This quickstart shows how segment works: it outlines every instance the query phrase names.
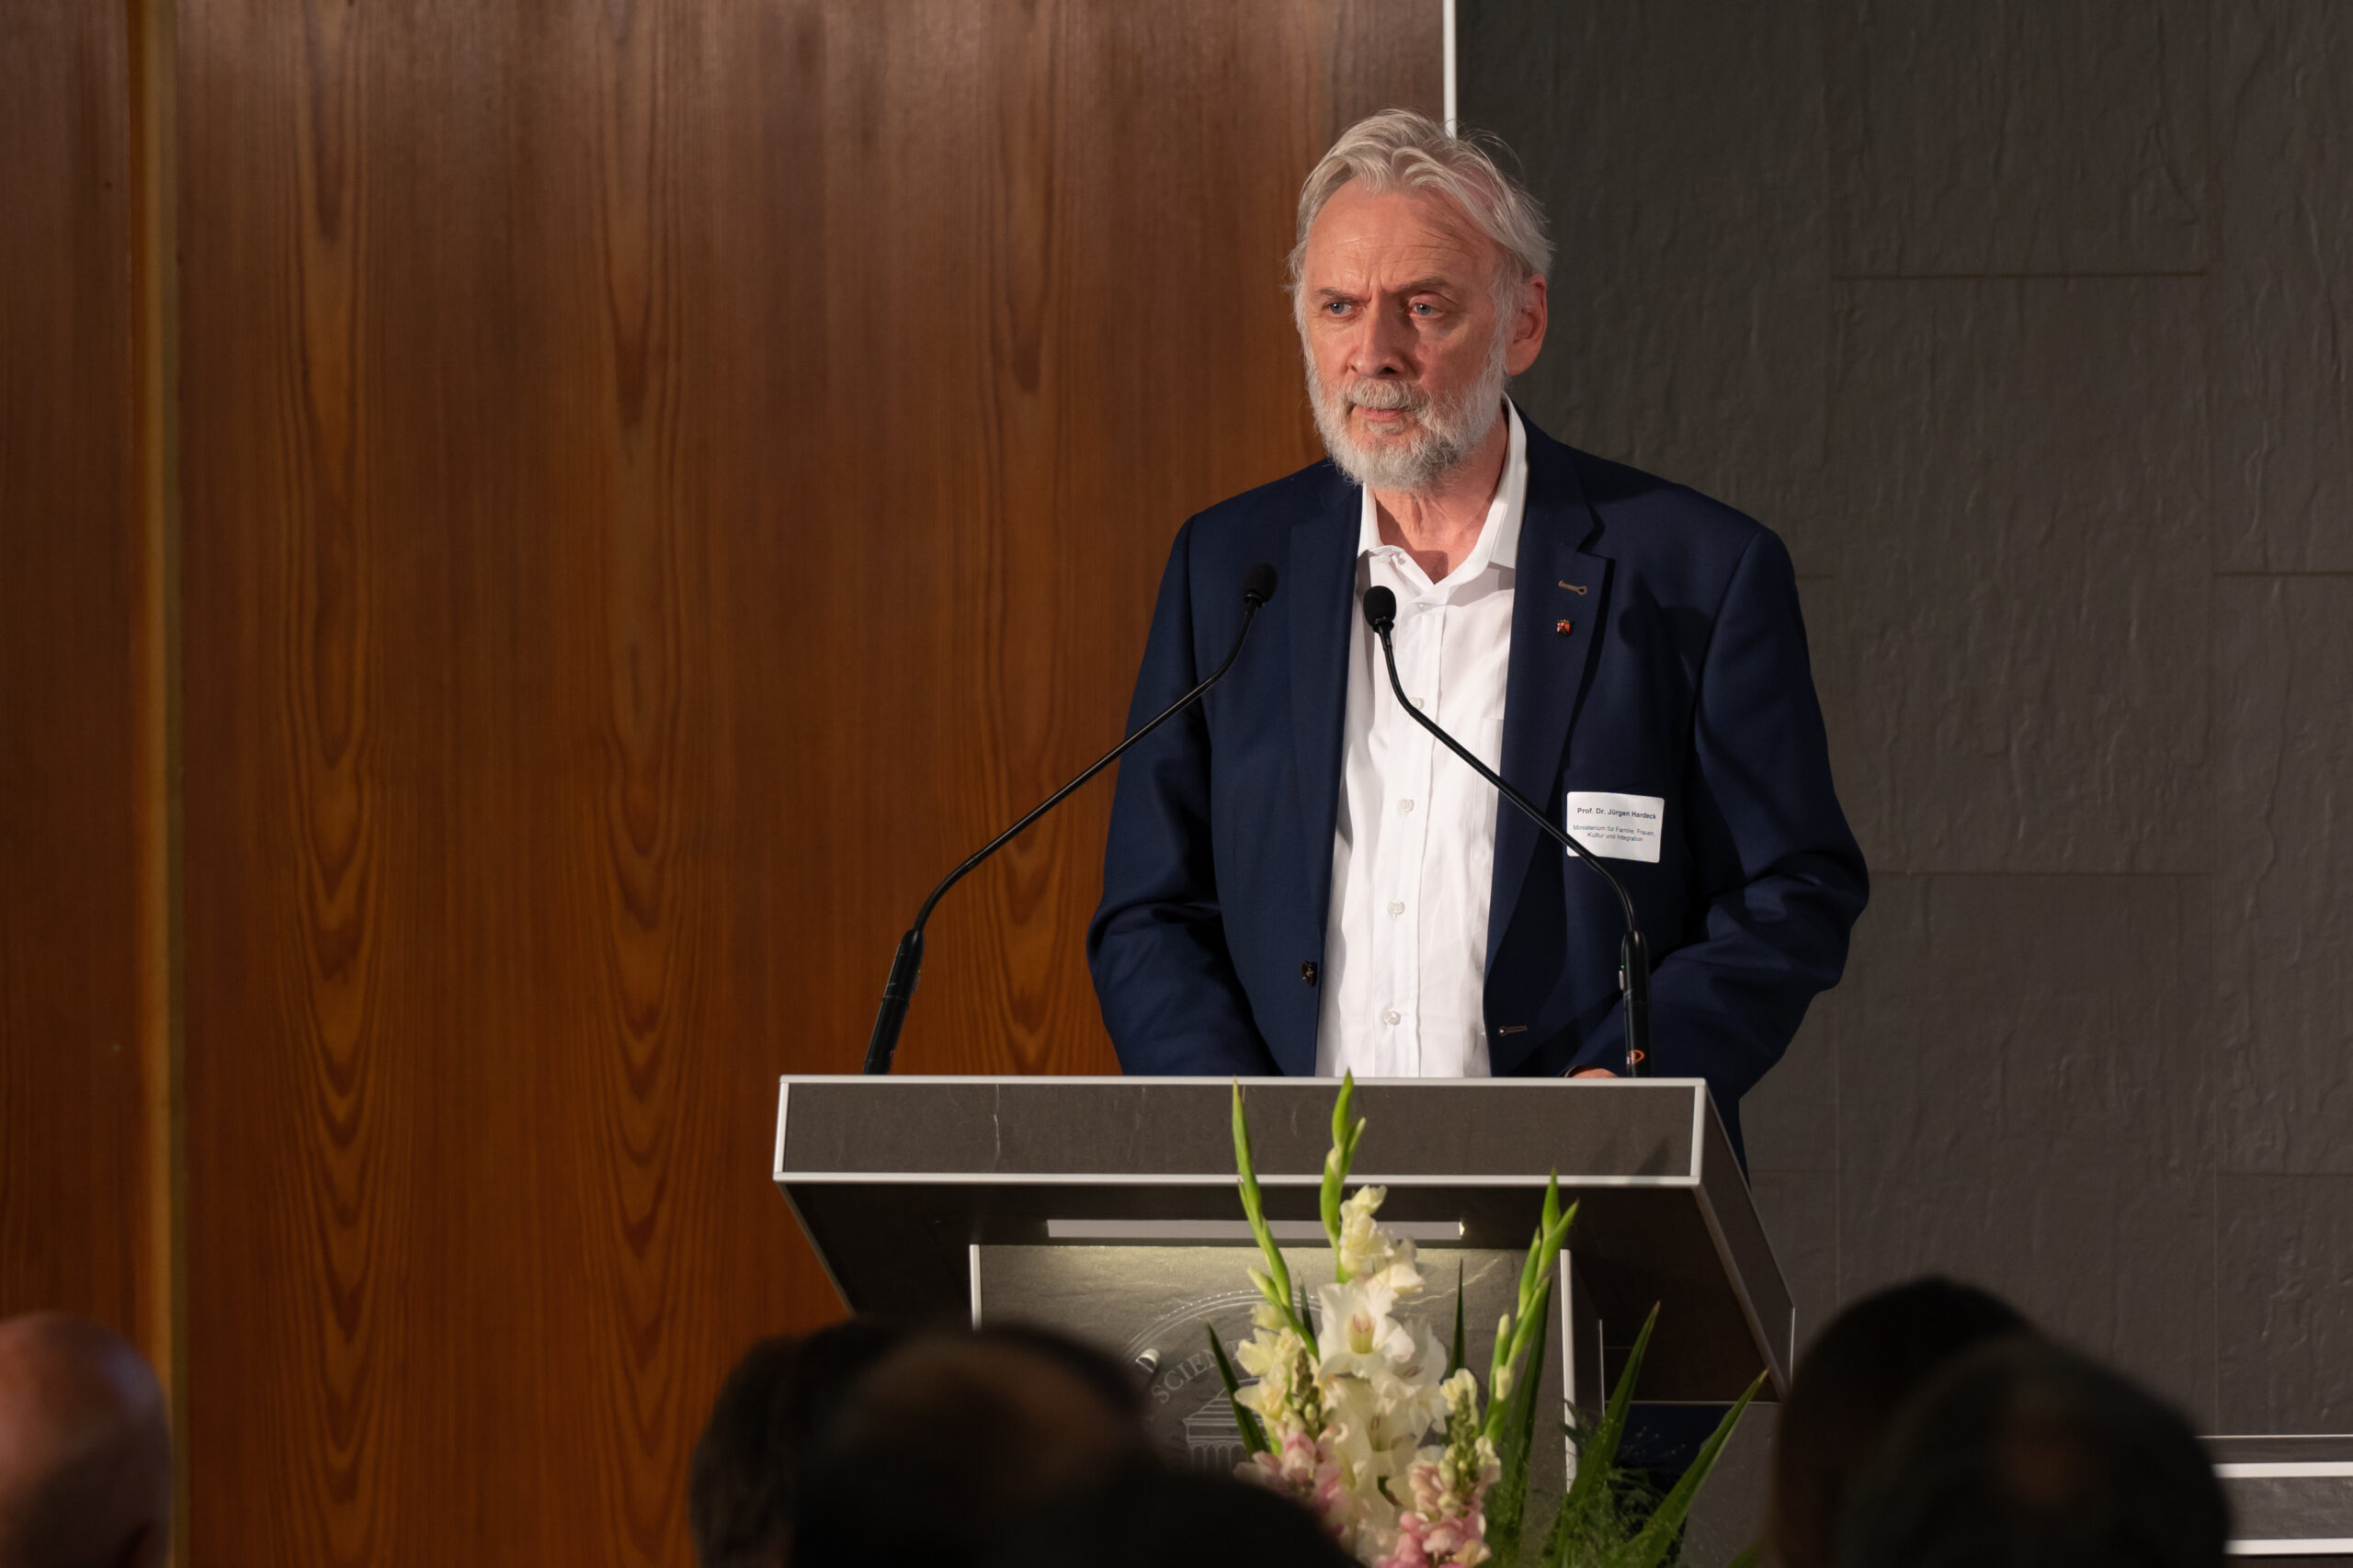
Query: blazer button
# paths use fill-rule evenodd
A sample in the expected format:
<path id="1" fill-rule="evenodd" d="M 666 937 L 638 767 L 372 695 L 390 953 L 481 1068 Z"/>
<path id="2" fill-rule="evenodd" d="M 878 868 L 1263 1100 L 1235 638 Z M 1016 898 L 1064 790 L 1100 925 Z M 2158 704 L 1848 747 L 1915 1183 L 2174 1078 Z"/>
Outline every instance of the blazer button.
<path id="1" fill-rule="evenodd" d="M 1316 985 L 1318 981 L 1318 965 L 1313 961 L 1303 961 L 1301 966 L 1301 978 L 1308 985 L 1312 987 Z"/>

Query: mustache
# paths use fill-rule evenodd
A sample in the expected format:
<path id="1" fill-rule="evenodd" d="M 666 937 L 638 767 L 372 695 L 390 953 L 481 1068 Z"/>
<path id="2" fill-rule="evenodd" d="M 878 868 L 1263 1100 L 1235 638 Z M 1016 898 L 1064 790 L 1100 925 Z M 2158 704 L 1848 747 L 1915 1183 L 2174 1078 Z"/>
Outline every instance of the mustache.
<path id="1" fill-rule="evenodd" d="M 1418 415 L 1428 411 L 1433 401 L 1428 393 L 1414 384 L 1397 380 L 1349 378 L 1334 390 L 1344 405 L 1353 405 L 1379 411 L 1401 411 Z"/>

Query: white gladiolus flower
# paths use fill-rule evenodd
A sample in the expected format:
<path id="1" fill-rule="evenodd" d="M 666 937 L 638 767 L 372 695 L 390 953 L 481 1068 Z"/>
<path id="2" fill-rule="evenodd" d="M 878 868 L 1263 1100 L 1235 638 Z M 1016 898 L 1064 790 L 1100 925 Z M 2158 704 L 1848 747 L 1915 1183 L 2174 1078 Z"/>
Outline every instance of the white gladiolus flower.
<path id="1" fill-rule="evenodd" d="M 1385 1197 L 1385 1187 L 1366 1186 L 1342 1202 L 1339 1263 L 1352 1276 L 1365 1276 L 1378 1273 L 1388 1266 L 1392 1248 L 1388 1238 L 1373 1217 Z"/>
<path id="2" fill-rule="evenodd" d="M 1259 1330 L 1250 1340 L 1235 1346 L 1234 1359 L 1257 1381 L 1239 1391 L 1238 1399 L 1270 1422 L 1279 1422 L 1290 1413 L 1295 1403 L 1295 1372 L 1304 1358 L 1304 1344 L 1289 1329 Z"/>
<path id="3" fill-rule="evenodd" d="M 1413 1324 L 1414 1348 L 1408 1359 L 1399 1369 L 1399 1381 L 1413 1392 L 1405 1415 L 1417 1431 L 1443 1423 L 1448 1413 L 1446 1384 L 1442 1382 L 1449 1352 L 1427 1324 Z M 1456 1373 L 1457 1378 L 1469 1377 L 1468 1369 Z"/>
<path id="4" fill-rule="evenodd" d="M 1323 1285 L 1317 1293 L 1323 1311 L 1319 1338 L 1325 1342 L 1326 1356 L 1373 1357 L 1399 1359 L 1411 1356 L 1413 1346 L 1410 1333 L 1392 1316 L 1398 1295 L 1382 1274 L 1350 1281 L 1347 1284 Z"/>
<path id="5" fill-rule="evenodd" d="M 1383 1187 L 1366 1187 L 1341 1204 L 1341 1234 L 1337 1259 L 1342 1268 L 1354 1278 L 1383 1277 L 1396 1294 L 1405 1295 L 1420 1290 L 1422 1282 L 1415 1267 L 1415 1249 L 1413 1241 L 1398 1237 L 1378 1224 L 1374 1217 L 1387 1193 Z"/>
<path id="6" fill-rule="evenodd" d="M 1276 1301 L 1278 1289 L 1260 1268 L 1249 1272 L 1267 1298 L 1254 1306 L 1252 1338 L 1235 1347 L 1234 1360 L 1256 1380 L 1236 1397 L 1263 1421 L 1271 1451 L 1256 1455 L 1242 1471 L 1304 1502 L 1361 1562 L 1385 1568 L 1468 1568 L 1485 1561 L 1483 1504 L 1498 1472 L 1493 1447 L 1479 1432 L 1478 1382 L 1468 1369 L 1447 1375 L 1448 1351 L 1428 1322 L 1401 1318 L 1400 1308 L 1424 1292 L 1414 1244 L 1377 1222 L 1386 1189 L 1370 1186 L 1342 1200 L 1335 1263 L 1343 1280 L 1317 1288 L 1313 1346 Z M 1326 1161 L 1327 1174 L 1346 1174 L 1336 1155 Z M 1507 1341 L 1512 1319 L 1506 1314 L 1498 1337 Z"/>

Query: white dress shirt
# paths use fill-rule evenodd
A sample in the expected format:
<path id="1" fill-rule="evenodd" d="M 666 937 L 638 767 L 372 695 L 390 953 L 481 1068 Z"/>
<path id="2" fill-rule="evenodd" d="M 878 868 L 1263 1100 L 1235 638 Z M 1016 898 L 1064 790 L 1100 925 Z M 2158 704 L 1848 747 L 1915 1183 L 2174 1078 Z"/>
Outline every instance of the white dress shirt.
<path id="1" fill-rule="evenodd" d="M 1376 637 L 1355 614 L 1347 690 L 1341 798 L 1338 802 L 1317 1044 L 1317 1074 L 1367 1077 L 1485 1076 L 1490 1072 L 1482 999 L 1498 801 L 1495 790 L 1397 708 Z M 1507 403 L 1508 453 L 1477 543 L 1458 568 L 1435 585 L 1404 550 L 1381 542 L 1374 498 L 1364 493 L 1356 581 L 1358 599 L 1374 585 L 1391 588 L 1400 607 L 1392 636 L 1403 687 L 1430 717 L 1492 768 L 1500 765 L 1518 540 L 1527 488 L 1526 436 L 1518 415 Z"/>

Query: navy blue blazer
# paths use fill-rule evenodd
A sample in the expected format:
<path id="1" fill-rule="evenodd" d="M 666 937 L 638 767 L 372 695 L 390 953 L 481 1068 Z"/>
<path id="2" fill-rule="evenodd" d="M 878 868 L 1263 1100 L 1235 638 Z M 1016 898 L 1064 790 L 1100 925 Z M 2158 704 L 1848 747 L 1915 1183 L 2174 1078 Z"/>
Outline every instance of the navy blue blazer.
<path id="1" fill-rule="evenodd" d="M 1660 861 L 1610 860 L 1633 900 L 1654 959 L 1653 1072 L 1705 1078 L 1738 1150 L 1738 1099 L 1786 1050 L 1813 995 L 1836 983 L 1868 888 L 1865 866 L 1836 799 L 1791 564 L 1778 537 L 1750 518 L 1691 491 L 1559 444 L 1528 425 L 1529 484 L 1517 569 L 1500 772 L 1554 812 L 1572 789 L 1655 796 L 1666 802 Z M 1121 761 L 1106 858 L 1104 898 L 1087 935 L 1090 969 L 1124 1072 L 1143 1074 L 1313 1074 L 1341 768 L 1348 642 L 1362 624 L 1354 594 L 1362 493 L 1326 461 L 1199 513 L 1176 537 L 1130 712 L 1132 729 L 1207 675 L 1240 627 L 1244 574 L 1259 560 L 1276 566 L 1280 583 L 1226 681 Z M 1545 1075 L 1620 1063 L 1624 1050 L 1615 974 L 1623 918 L 1608 888 L 1512 809 L 1498 812 L 1483 1001 L 1491 1065 L 1495 1074 Z"/>

